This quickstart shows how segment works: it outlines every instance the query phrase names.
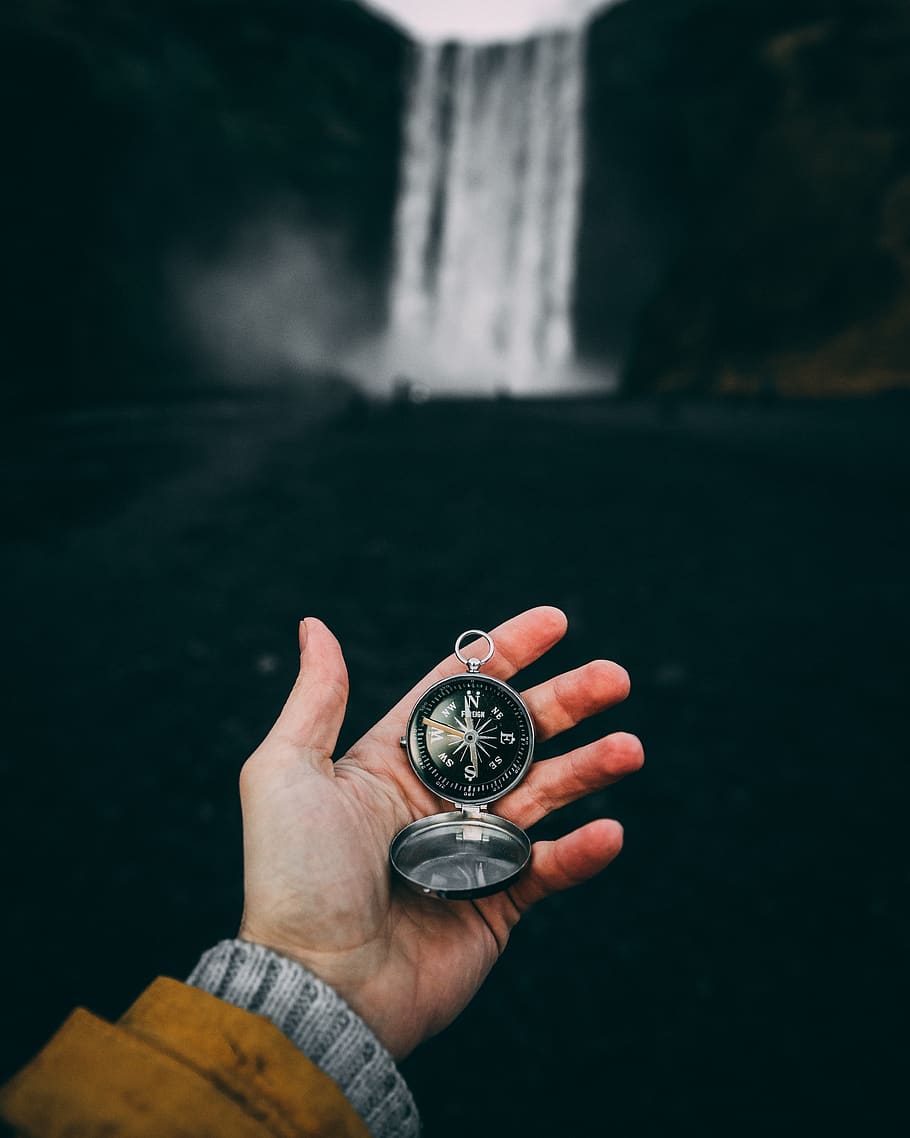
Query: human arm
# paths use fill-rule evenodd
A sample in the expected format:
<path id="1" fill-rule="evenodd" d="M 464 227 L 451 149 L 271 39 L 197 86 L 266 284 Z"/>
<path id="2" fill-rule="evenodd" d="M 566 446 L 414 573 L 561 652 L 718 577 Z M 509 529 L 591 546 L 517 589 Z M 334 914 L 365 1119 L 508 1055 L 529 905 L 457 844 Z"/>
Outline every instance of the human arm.
<path id="1" fill-rule="evenodd" d="M 419 895 L 389 879 L 388 848 L 391 837 L 411 820 L 438 812 L 444 805 L 413 774 L 398 745 L 412 705 L 431 682 L 464 669 L 453 655 L 444 660 L 343 756 L 333 757 L 347 699 L 347 676 L 338 643 L 321 621 L 311 618 L 300 625 L 300 676 L 275 726 L 245 766 L 240 779 L 244 822 L 245 900 L 240 936 L 299 962 L 332 986 L 372 1029 L 395 1058 L 402 1058 L 424 1039 L 445 1027 L 470 1000 L 506 945 L 510 931 L 527 908 L 550 893 L 580 883 L 604 868 L 622 848 L 622 828 L 614 820 L 598 819 L 555 841 L 534 843 L 531 865 L 511 890 L 473 901 L 445 902 Z M 617 732 L 556 757 L 535 763 L 521 785 L 496 804 L 496 812 L 526 829 L 553 810 L 609 784 L 642 765 L 642 748 L 635 737 Z M 522 693 L 541 739 L 551 738 L 625 698 L 630 685 L 622 667 L 599 659 Z M 525 612 L 492 631 L 497 650 L 486 671 L 505 680 L 543 655 L 565 634 L 567 620 L 559 610 L 545 607 Z"/>
<path id="2" fill-rule="evenodd" d="M 337 1082 L 366 1117 L 355 1092 L 336 1074 L 321 1034 L 327 1006 L 352 1010 L 349 1030 L 374 1034 L 383 1048 L 364 1063 L 400 1058 L 453 1019 L 474 994 L 502 950 L 520 914 L 545 895 L 585 880 L 609 863 L 622 845 L 619 823 L 599 819 L 554 842 L 535 842 L 530 867 L 509 891 L 472 902 L 443 902 L 414 894 L 388 878 L 388 841 L 402 826 L 442 805 L 413 775 L 398 745 L 411 705 L 430 682 L 461 670 L 453 656 L 442 662 L 348 752 L 333 763 L 332 756 L 347 698 L 347 677 L 338 643 L 321 622 L 309 619 L 302 624 L 299 678 L 274 728 L 245 766 L 240 782 L 244 816 L 245 903 L 238 944 L 225 949 L 268 973 L 273 961 L 291 985 L 306 985 L 304 969 L 318 981 L 320 1003 L 301 991 L 270 1004 L 275 989 L 214 975 L 193 979 L 217 998 L 160 980 L 116 1026 L 78 1012 L 0 1099 L 7 1116 L 35 1136 L 61 1133 L 51 1116 L 27 1117 L 9 1112 L 53 1100 L 63 1121 L 112 1117 L 124 1135 L 145 1134 L 150 1118 L 162 1133 L 202 1135 L 217 1115 L 222 1137 L 281 1134 L 285 1114 L 325 1106 L 330 1116 L 300 1133 L 358 1133 L 359 1120 L 338 1092 Z M 522 784 L 497 804 L 497 812 L 526 829 L 550 811 L 609 784 L 642 764 L 641 747 L 633 737 L 619 733 L 534 765 Z M 522 693 L 544 740 L 626 697 L 629 677 L 614 663 L 596 661 Z M 544 654 L 565 632 L 565 617 L 546 607 L 525 613 L 493 631 L 498 653 L 488 670 L 503 680 Z M 274 1050 L 281 1078 L 269 1080 L 260 1069 L 264 1048 Z M 149 1088 L 163 1087 L 183 1105 L 178 1109 Z M 71 1134 L 103 1133 L 73 1126 Z M 160 1129 L 170 1109 L 174 1125 Z M 297 1048 L 312 1052 L 309 1064 Z"/>

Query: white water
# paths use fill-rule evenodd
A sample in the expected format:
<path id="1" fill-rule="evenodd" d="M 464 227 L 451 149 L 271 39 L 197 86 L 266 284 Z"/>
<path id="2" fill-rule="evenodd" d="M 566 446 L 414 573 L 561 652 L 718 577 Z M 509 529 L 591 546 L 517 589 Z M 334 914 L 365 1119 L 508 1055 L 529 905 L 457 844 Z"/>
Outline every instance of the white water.
<path id="1" fill-rule="evenodd" d="M 391 298 L 387 366 L 440 391 L 503 391 L 518 394 L 559 390 L 572 374 L 573 342 L 571 315 L 582 157 L 581 121 L 585 32 L 577 27 L 521 42 L 492 46 L 419 44 L 406 123 L 400 195 L 396 220 L 396 265 Z"/>

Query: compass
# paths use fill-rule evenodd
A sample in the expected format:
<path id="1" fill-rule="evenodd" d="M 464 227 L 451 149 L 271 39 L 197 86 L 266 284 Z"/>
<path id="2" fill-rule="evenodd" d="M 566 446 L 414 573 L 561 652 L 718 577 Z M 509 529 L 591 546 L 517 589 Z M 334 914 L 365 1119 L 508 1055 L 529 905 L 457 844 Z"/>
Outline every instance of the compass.
<path id="1" fill-rule="evenodd" d="M 507 888 L 527 865 L 532 847 L 529 838 L 519 827 L 489 811 L 487 806 L 512 790 L 524 778 L 534 755 L 534 726 L 529 712 L 518 693 L 505 682 L 479 672 L 492 657 L 496 646 L 488 633 L 470 629 L 456 640 L 455 653 L 467 672 L 435 682 L 421 695 L 411 713 L 402 743 L 414 773 L 435 795 L 454 804 L 452 811 L 423 818 L 407 826 L 391 841 L 390 858 L 393 870 L 417 891 L 449 900 L 477 898 Z M 463 656 L 462 644 L 478 636 L 488 647 L 483 658 Z"/>

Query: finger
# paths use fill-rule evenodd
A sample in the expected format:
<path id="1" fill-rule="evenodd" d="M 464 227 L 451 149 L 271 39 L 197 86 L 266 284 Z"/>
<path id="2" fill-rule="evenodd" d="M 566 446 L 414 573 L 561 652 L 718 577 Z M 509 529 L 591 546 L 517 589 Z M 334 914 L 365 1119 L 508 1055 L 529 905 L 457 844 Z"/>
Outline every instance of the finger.
<path id="1" fill-rule="evenodd" d="M 485 668 L 485 673 L 501 679 L 507 679 L 542 656 L 562 638 L 567 628 L 567 618 L 561 610 L 547 605 L 527 611 L 505 622 L 490 633 L 495 645 L 494 655 Z M 464 671 L 464 664 L 459 661 L 453 652 L 411 689 L 375 727 L 370 733 L 372 737 L 385 739 L 397 743 L 403 724 L 416 701 L 431 684 L 441 679 Z M 462 652 L 468 658 L 473 646 L 469 645 Z"/>
<path id="2" fill-rule="evenodd" d="M 310 617 L 300 623 L 300 669 L 297 679 L 285 705 L 263 746 L 280 747 L 285 753 L 323 769 L 330 768 L 332 756 L 345 713 L 348 691 L 348 677 L 340 646 L 334 636 L 321 620 Z"/>
<path id="3" fill-rule="evenodd" d="M 617 821 L 598 819 L 555 841 L 540 841 L 533 844 L 531 866 L 508 892 L 519 911 L 523 912 L 546 896 L 582 883 L 604 869 L 621 851 L 623 840 L 623 828 Z"/>
<path id="4" fill-rule="evenodd" d="M 644 761 L 643 747 L 638 738 L 632 734 L 617 732 L 558 757 L 534 764 L 523 782 L 502 801 L 502 813 L 522 828 L 530 827 L 551 812 L 618 781 L 627 774 L 640 769 Z"/>
<path id="5" fill-rule="evenodd" d="M 576 725 L 582 720 L 622 701 L 628 696 L 630 689 L 629 675 L 620 665 L 606 660 L 596 660 L 557 677 L 523 693 L 522 697 L 532 715 L 537 738 L 545 740 Z"/>

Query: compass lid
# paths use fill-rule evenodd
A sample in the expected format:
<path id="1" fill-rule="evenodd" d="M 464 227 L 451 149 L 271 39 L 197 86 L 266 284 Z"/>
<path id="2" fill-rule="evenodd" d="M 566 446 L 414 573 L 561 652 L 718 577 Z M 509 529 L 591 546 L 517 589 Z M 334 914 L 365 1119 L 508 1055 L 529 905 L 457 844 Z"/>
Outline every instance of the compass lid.
<path id="1" fill-rule="evenodd" d="M 527 834 L 508 820 L 489 813 L 458 810 L 422 818 L 410 824 L 397 834 L 390 845 L 390 859 L 393 870 L 418 892 L 448 900 L 458 900 L 482 897 L 508 888 L 528 864 L 531 854 L 531 843 Z"/>

